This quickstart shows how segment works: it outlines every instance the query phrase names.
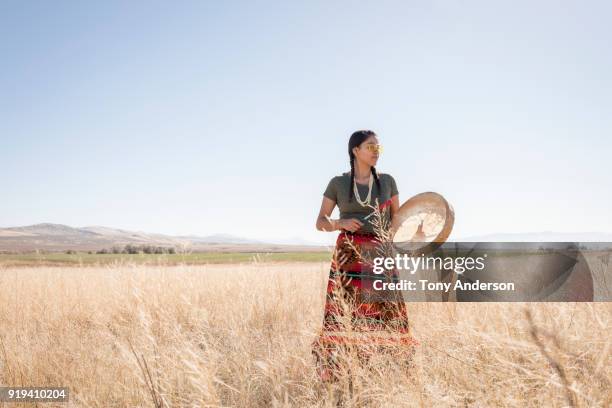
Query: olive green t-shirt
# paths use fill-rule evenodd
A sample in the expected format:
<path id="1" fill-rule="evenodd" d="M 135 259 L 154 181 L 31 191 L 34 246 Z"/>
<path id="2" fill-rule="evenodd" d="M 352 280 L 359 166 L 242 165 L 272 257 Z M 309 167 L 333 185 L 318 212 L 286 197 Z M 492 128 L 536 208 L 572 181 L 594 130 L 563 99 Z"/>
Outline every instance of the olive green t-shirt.
<path id="1" fill-rule="evenodd" d="M 364 219 L 373 212 L 373 208 L 361 206 L 354 195 L 349 203 L 350 181 L 350 173 L 346 172 L 339 176 L 335 176 L 330 180 L 326 189 L 323 195 L 328 198 L 336 202 L 340 212 L 340 219 L 346 219 L 355 218 L 360 220 L 364 224 L 359 231 L 373 233 L 374 229 L 372 223 L 374 216 Z M 394 179 L 391 175 L 383 173 L 378 174 L 381 186 L 380 192 L 375 181 L 373 182 L 370 204 L 374 206 L 377 198 L 380 205 L 399 193 Z M 368 186 L 357 183 L 357 187 L 360 199 L 363 201 L 367 198 Z M 388 221 L 390 218 L 390 211 L 385 211 Z"/>

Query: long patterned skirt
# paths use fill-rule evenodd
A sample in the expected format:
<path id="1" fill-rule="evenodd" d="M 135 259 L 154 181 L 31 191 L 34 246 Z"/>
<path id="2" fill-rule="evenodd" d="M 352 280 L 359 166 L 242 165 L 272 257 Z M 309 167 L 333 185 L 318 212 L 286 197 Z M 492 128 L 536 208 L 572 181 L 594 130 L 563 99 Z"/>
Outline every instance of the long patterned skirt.
<path id="1" fill-rule="evenodd" d="M 406 307 L 400 292 L 395 292 L 395 296 L 386 292 L 382 298 L 373 290 L 374 280 L 396 279 L 400 278 L 395 270 L 383 275 L 374 275 L 371 261 L 377 254 L 377 248 L 380 244 L 373 234 L 343 232 L 338 235 L 329 275 L 322 331 L 312 345 L 312 351 L 315 357 L 319 374 L 324 381 L 334 380 L 338 378 L 344 358 L 351 353 L 360 361 L 368 360 L 371 355 L 391 348 L 395 350 L 401 349 L 409 355 L 417 343 L 410 334 Z"/>

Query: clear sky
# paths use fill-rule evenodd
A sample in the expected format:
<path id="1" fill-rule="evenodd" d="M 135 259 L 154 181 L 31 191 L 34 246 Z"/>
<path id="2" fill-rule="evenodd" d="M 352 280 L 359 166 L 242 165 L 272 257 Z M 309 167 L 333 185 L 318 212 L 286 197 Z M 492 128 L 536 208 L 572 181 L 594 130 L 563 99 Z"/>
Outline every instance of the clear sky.
<path id="1" fill-rule="evenodd" d="M 436 191 L 446 196 L 456 211 L 455 237 L 492 233 L 544 231 L 575 232 L 595 231 L 612 232 L 612 34 L 610 2 L 543 1 L 253 2 L 124 2 L 3 1 L 0 5 L 0 227 L 50 222 L 79 226 L 98 225 L 171 234 L 228 233 L 255 239 L 297 237 L 312 241 L 328 241 L 336 235 L 316 231 L 314 223 L 329 178 L 348 170 L 347 139 L 354 130 L 365 128 L 376 130 L 385 149 L 377 168 L 396 177 L 402 202 L 418 192 Z"/>

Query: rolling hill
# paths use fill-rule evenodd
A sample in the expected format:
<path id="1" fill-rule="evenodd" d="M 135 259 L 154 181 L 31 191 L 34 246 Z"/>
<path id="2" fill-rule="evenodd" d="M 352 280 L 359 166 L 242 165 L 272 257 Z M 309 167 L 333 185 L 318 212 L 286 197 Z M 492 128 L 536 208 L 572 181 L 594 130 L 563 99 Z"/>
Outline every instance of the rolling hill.
<path id="1" fill-rule="evenodd" d="M 131 231 L 102 226 L 90 226 L 77 228 L 62 224 L 46 223 L 41 223 L 27 226 L 0 228 L 0 252 L 23 252 L 39 250 L 55 252 L 68 250 L 85 251 L 94 251 L 115 246 L 121 247 L 128 244 L 137 245 L 150 245 L 166 247 L 184 248 L 193 251 L 205 251 L 262 252 L 313 251 L 324 250 L 323 246 L 298 244 L 281 244 L 269 243 L 251 240 L 226 234 L 218 234 L 207 236 L 175 236 L 137 231 Z"/>

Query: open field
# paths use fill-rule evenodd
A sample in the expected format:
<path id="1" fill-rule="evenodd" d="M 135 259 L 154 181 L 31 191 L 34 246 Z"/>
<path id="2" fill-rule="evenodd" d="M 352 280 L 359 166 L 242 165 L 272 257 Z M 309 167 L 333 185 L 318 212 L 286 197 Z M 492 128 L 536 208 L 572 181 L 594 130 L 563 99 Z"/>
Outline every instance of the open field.
<path id="1" fill-rule="evenodd" d="M 353 391 L 349 394 L 346 380 L 328 388 L 318 381 L 309 348 L 321 323 L 328 262 L 257 262 L 249 264 L 220 264 L 171 266 L 112 264 L 96 267 L 0 267 L 0 384 L 15 386 L 70 386 L 71 402 L 60 406 L 109 407 L 160 406 L 229 406 L 252 407 L 283 406 L 329 406 L 342 394 L 347 406 L 558 406 L 606 407 L 612 405 L 612 341 L 609 336 L 612 322 L 612 303 L 484 304 L 409 303 L 408 308 L 415 337 L 420 343 L 410 364 L 394 355 L 378 355 L 368 367 L 352 365 Z"/>
<path id="2" fill-rule="evenodd" d="M 79 252 L 74 254 L 60 253 L 35 253 L 13 254 L 0 254 L 0 266 L 8 267 L 21 266 L 73 266 L 77 267 L 101 265 L 111 265 L 118 266 L 128 264 L 157 265 L 177 265 L 184 264 L 191 265 L 225 263 L 280 262 L 321 262 L 330 259 L 330 252 L 307 252 L 210 252 L 179 254 L 91 254 L 84 252 Z"/>

